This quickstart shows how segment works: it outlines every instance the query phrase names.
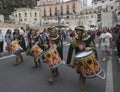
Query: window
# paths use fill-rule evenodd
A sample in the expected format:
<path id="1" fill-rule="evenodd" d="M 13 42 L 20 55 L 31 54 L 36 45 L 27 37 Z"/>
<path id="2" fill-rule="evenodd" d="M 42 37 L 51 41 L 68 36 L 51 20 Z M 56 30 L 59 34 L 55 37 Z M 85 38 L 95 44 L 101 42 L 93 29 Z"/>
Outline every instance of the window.
<path id="1" fill-rule="evenodd" d="M 75 4 L 73 4 L 73 9 L 75 9 Z"/>
<path id="2" fill-rule="evenodd" d="M 52 16 L 52 13 L 50 11 L 50 16 Z"/>
<path id="3" fill-rule="evenodd" d="M 46 13 L 44 13 L 44 17 L 46 17 Z"/>
<path id="4" fill-rule="evenodd" d="M 36 12 L 34 13 L 35 17 L 37 17 L 37 13 Z"/>
<path id="5" fill-rule="evenodd" d="M 27 17 L 27 13 L 25 13 L 25 17 Z"/>
<path id="6" fill-rule="evenodd" d="M 32 17 L 32 14 L 30 12 L 30 17 Z"/>
<path id="7" fill-rule="evenodd" d="M 67 10 L 66 14 L 69 14 L 69 10 Z"/>
<path id="8" fill-rule="evenodd" d="M 73 11 L 74 15 L 76 13 L 74 9 Z"/>
<path id="9" fill-rule="evenodd" d="M 61 15 L 63 15 L 63 12 L 61 10 Z"/>
<path id="10" fill-rule="evenodd" d="M 93 15 L 91 15 L 91 18 L 93 18 Z"/>
<path id="11" fill-rule="evenodd" d="M 113 6 L 111 6 L 111 9 L 113 9 Z"/>
<path id="12" fill-rule="evenodd" d="M 67 4 L 67 10 L 69 10 L 69 6 Z"/>
<path id="13" fill-rule="evenodd" d="M 57 11 L 58 13 L 57 8 L 57 7 L 55 7 L 55 16 L 57 16 Z"/>
<path id="14" fill-rule="evenodd" d="M 57 12 L 57 7 L 55 7 L 55 12 Z"/>
<path id="15" fill-rule="evenodd" d="M 57 12 L 55 12 L 55 16 L 57 16 Z"/>
<path id="16" fill-rule="evenodd" d="M 61 11 L 63 11 L 63 6 L 61 6 Z"/>
<path id="17" fill-rule="evenodd" d="M 19 22 L 22 22 L 22 19 L 19 19 Z"/>
<path id="18" fill-rule="evenodd" d="M 52 12 L 52 10 L 53 9 L 49 8 L 49 12 Z"/>
<path id="19" fill-rule="evenodd" d="M 21 13 L 19 13 L 19 18 L 21 18 Z"/>
<path id="20" fill-rule="evenodd" d="M 44 9 L 44 14 L 46 14 L 46 9 Z"/>

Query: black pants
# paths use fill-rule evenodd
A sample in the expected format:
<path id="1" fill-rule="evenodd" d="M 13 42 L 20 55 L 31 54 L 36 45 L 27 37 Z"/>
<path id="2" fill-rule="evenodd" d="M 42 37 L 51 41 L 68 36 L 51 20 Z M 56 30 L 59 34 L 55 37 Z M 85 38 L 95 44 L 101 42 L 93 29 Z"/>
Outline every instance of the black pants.
<path id="1" fill-rule="evenodd" d="M 3 42 L 4 41 L 0 42 L 0 52 L 3 52 Z"/>
<path id="2" fill-rule="evenodd" d="M 120 57 L 120 43 L 117 43 L 117 48 L 119 59 Z"/>

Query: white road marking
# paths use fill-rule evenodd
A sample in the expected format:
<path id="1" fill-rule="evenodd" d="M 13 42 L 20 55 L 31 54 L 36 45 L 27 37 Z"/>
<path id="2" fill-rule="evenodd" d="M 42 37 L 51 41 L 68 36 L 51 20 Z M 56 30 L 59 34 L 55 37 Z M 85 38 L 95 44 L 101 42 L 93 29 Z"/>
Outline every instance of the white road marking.
<path id="1" fill-rule="evenodd" d="M 12 57 L 17 56 L 13 54 L 12 55 L 4 56 L 0 58 L 0 60 L 1 60 Z M 26 53 L 21 53 L 24 54 Z"/>
<path id="2" fill-rule="evenodd" d="M 112 61 L 112 57 L 109 57 L 109 60 L 107 62 L 107 72 L 106 85 L 106 91 L 104 92 L 113 92 L 113 74 Z"/>
<path id="3" fill-rule="evenodd" d="M 16 55 L 8 55 L 10 56 L 5 56 L 0 58 L 0 60 L 8 58 L 15 56 Z"/>

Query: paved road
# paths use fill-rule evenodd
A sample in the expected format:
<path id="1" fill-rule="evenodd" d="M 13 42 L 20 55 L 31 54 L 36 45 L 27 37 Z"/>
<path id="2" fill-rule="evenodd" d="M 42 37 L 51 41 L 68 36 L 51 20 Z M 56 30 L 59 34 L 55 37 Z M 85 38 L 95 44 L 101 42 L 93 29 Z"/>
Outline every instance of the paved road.
<path id="1" fill-rule="evenodd" d="M 80 85 L 79 76 L 75 71 L 76 70 L 72 69 L 66 65 L 62 65 L 59 67 L 60 75 L 57 79 L 56 77 L 55 83 L 53 85 L 49 85 L 47 81 L 48 77 L 49 79 L 50 72 L 48 67 L 46 63 L 42 63 L 42 68 L 33 69 L 32 67 L 33 63 L 33 58 L 29 56 L 23 55 L 24 57 L 24 63 L 20 64 L 21 65 L 15 66 L 11 63 L 14 62 L 15 58 L 14 56 L 10 56 L 9 58 L 4 57 L 0 59 L 0 92 L 82 92 L 80 89 Z M 119 76 L 117 75 L 118 71 L 115 71 L 114 74 L 116 76 L 112 76 L 113 74 L 112 69 L 114 69 L 113 71 L 116 69 L 112 68 L 117 66 L 116 64 L 112 64 L 113 59 L 115 59 L 114 53 L 112 56 L 114 58 L 111 58 L 107 61 L 109 62 L 101 62 L 101 57 L 99 49 L 98 51 L 99 61 L 104 70 L 106 71 L 108 76 L 107 76 L 105 80 L 99 79 L 100 78 L 87 79 L 87 88 L 84 92 L 119 92 L 118 81 Z M 64 60 L 66 61 L 67 54 L 68 50 L 69 43 L 64 42 Z M 113 78 L 116 78 L 114 81 Z M 117 58 L 115 61 L 117 62 Z"/>

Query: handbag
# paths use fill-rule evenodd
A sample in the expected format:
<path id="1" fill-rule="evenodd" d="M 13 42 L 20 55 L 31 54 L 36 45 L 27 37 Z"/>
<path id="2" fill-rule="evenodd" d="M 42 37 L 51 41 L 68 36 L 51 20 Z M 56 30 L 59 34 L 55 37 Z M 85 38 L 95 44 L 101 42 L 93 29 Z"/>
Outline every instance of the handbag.
<path id="1" fill-rule="evenodd" d="M 6 50 L 10 50 L 10 47 L 8 46 L 6 46 Z"/>

